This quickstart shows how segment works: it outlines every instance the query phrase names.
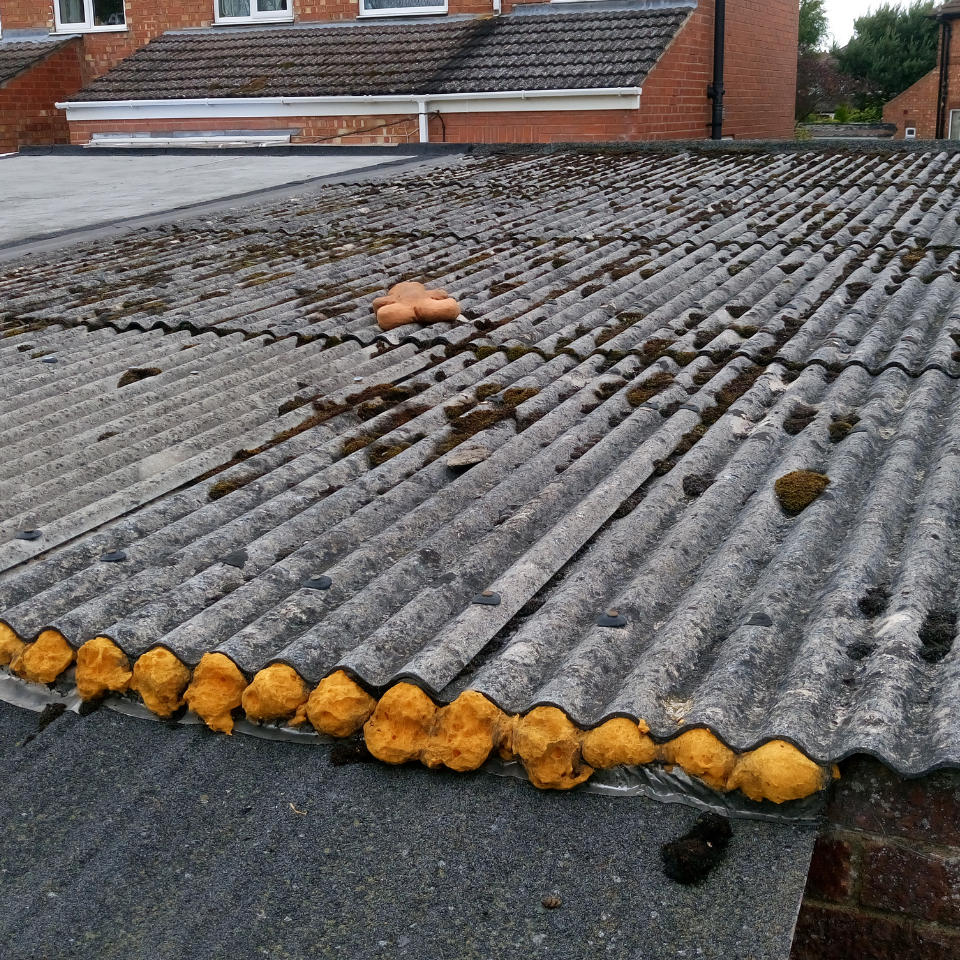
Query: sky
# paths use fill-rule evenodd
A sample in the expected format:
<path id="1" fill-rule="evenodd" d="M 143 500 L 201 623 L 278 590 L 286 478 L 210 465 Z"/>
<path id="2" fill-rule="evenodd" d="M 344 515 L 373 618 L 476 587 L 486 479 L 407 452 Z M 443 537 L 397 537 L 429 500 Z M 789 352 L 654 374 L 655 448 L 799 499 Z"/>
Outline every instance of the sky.
<path id="1" fill-rule="evenodd" d="M 876 8 L 883 0 L 826 0 L 825 7 L 830 25 L 830 32 L 838 44 L 842 46 L 853 36 L 853 21 L 857 18 Z M 902 5 L 909 0 L 903 0 Z"/>

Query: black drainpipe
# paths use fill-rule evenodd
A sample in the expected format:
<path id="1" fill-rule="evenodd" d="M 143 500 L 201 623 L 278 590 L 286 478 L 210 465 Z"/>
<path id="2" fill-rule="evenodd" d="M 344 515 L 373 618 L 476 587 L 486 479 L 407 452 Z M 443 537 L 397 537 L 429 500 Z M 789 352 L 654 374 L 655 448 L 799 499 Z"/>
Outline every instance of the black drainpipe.
<path id="1" fill-rule="evenodd" d="M 949 54 L 952 30 L 952 23 L 948 20 L 942 21 L 940 71 L 937 106 L 936 139 L 944 139 L 946 135 L 947 106 L 949 82 Z"/>
<path id="2" fill-rule="evenodd" d="M 712 111 L 711 140 L 722 140 L 723 105 L 724 87 L 724 46 L 725 24 L 725 0 L 715 0 L 714 46 L 713 55 L 713 83 L 707 87 L 707 97 L 713 101 Z"/>

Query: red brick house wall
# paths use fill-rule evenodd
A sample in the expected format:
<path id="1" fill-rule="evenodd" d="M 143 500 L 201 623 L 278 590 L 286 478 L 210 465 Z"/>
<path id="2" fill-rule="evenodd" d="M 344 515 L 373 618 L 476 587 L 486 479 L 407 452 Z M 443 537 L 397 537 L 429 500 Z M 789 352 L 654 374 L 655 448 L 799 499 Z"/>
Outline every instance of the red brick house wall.
<path id="1" fill-rule="evenodd" d="M 934 139 L 936 135 L 936 122 L 941 49 L 943 35 L 942 28 L 938 48 L 937 66 L 905 91 L 885 105 L 883 111 L 884 122 L 897 124 L 895 139 L 903 139 L 906 127 L 916 127 L 916 139 Z M 960 19 L 952 22 L 952 34 L 948 61 L 949 71 L 947 101 L 947 122 L 949 126 L 949 110 L 960 109 Z M 948 127 L 943 134 L 949 135 Z"/>
<path id="2" fill-rule="evenodd" d="M 54 107 L 56 102 L 74 94 L 82 87 L 81 46 L 79 41 L 73 41 L 58 48 L 38 64 L 0 85 L 0 153 L 15 151 L 19 145 L 36 144 L 70 143 L 70 136 L 65 114 Z"/>
<path id="3" fill-rule="evenodd" d="M 946 771 L 913 780 L 901 777 L 872 758 L 862 756 L 846 760 L 826 811 L 826 822 L 817 840 L 790 960 L 956 960 L 960 955 L 960 772 Z"/>

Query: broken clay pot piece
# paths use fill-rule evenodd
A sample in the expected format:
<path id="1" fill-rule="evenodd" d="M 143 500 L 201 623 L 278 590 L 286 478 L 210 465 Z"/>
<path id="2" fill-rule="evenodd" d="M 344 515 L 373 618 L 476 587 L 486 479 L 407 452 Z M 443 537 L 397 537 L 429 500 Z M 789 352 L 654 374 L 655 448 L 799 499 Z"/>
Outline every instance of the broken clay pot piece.
<path id="1" fill-rule="evenodd" d="M 431 323 L 456 320 L 460 313 L 460 304 L 443 290 L 427 290 L 423 284 L 416 282 L 403 282 L 393 286 L 385 296 L 375 299 L 372 304 L 380 329 L 385 330 L 412 323 Z"/>

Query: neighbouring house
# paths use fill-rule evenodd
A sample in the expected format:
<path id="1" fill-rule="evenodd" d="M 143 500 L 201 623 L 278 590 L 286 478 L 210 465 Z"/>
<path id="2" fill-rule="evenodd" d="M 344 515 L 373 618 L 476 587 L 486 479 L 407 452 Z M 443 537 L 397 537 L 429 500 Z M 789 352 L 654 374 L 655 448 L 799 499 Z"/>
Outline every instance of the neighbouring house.
<path id="1" fill-rule="evenodd" d="M 353 0 L 317 5 L 305 0 L 177 0 L 169 5 L 131 0 L 0 0 L 0 14 L 8 40 L 38 29 L 77 36 L 84 86 L 80 94 L 57 92 L 74 144 L 101 141 L 231 138 L 314 143 L 525 142 L 701 139 L 710 135 L 714 49 L 714 0 L 619 0 L 551 3 L 502 0 L 407 0 Z M 724 137 L 742 138 L 792 138 L 798 13 L 794 0 L 773 0 L 762 8 L 746 0 L 727 0 L 725 23 Z"/>
<path id="2" fill-rule="evenodd" d="M 940 24 L 940 34 L 936 67 L 883 107 L 883 122 L 897 126 L 896 139 L 960 139 L 960 31 L 955 31 L 954 26 L 960 18 L 960 0 L 950 0 L 937 9 L 933 15 Z"/>

